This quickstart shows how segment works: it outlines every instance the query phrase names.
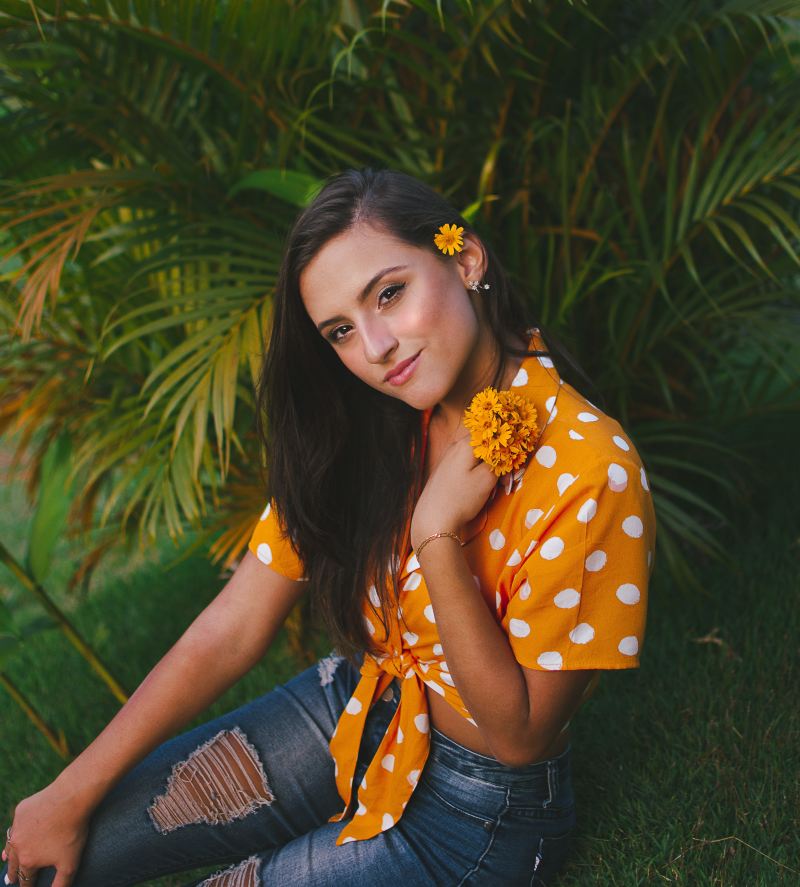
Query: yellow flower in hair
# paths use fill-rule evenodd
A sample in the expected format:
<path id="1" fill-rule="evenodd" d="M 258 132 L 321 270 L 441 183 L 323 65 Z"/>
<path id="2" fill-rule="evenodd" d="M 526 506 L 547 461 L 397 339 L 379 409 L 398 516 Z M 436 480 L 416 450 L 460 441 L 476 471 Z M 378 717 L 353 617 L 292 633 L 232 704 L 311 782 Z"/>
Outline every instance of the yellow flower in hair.
<path id="1" fill-rule="evenodd" d="M 464 230 L 462 226 L 444 224 L 439 227 L 439 233 L 434 235 L 434 241 L 437 247 L 443 252 L 452 255 L 456 252 L 460 252 L 463 247 L 463 242 L 462 235 Z"/>
<path id="2" fill-rule="evenodd" d="M 488 387 L 474 396 L 469 408 L 465 410 L 463 420 L 465 427 L 471 432 L 470 443 L 477 458 L 485 462 L 498 477 L 522 466 L 534 448 L 538 439 L 537 411 L 534 405 L 526 398 L 509 390 L 498 390 Z"/>

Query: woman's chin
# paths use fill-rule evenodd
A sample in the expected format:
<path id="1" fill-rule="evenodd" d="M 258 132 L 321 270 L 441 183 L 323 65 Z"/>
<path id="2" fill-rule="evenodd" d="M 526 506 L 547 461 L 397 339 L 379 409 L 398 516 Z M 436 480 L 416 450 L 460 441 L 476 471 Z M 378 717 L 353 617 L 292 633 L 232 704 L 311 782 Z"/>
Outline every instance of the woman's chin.
<path id="1" fill-rule="evenodd" d="M 436 406 L 438 402 L 429 398 L 411 395 L 399 395 L 394 395 L 394 399 L 403 401 L 405 404 L 421 413 Z M 390 392 L 387 396 L 393 396 Z"/>

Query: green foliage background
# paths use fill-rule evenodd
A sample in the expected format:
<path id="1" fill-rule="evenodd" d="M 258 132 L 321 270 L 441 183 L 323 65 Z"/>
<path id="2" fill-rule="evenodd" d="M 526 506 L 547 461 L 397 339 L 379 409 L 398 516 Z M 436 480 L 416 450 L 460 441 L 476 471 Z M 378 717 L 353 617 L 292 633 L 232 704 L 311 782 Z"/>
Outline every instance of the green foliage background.
<path id="1" fill-rule="evenodd" d="M 20 551 L 27 532 L 29 574 L 55 588 L 86 581 L 105 554 L 92 598 L 73 610 L 77 627 L 129 688 L 135 685 L 222 582 L 197 556 L 170 571 L 165 531 L 231 564 L 263 507 L 253 396 L 283 239 L 292 220 L 322 178 L 347 166 L 391 166 L 415 174 L 453 198 L 504 258 L 534 314 L 569 346 L 643 454 L 659 519 L 656 577 L 669 579 L 669 594 L 652 596 L 653 636 L 641 674 L 616 676 L 575 724 L 576 788 L 585 810 L 581 844 L 566 879 L 570 883 L 795 883 L 797 720 L 781 699 L 796 682 L 792 610 L 785 605 L 796 585 L 796 473 L 774 494 L 791 470 L 799 426 L 800 159 L 799 3 L 786 0 L 140 0 L 0 0 L 0 462 L 13 444 L 36 502 L 32 518 L 11 484 L 3 491 L 0 542 Z M 117 709 L 111 697 L 63 639 L 43 630 L 56 624 L 21 586 L 5 582 L 0 597 L 0 677 L 18 687 L 61 741 L 83 745 Z M 6 765 L 0 802 L 10 823 L 13 803 L 54 775 L 62 763 L 3 694 Z M 218 714 L 287 678 L 300 666 L 290 634 L 210 714 Z M 672 592 L 701 588 L 677 607 Z"/>
<path id="2" fill-rule="evenodd" d="M 116 0 L 0 1 L 0 235 L 3 253 L 0 293 L 0 428 L 33 455 L 32 487 L 48 445 L 62 434 L 71 441 L 75 495 L 68 520 L 87 550 L 78 579 L 121 539 L 149 541 L 165 530 L 175 538 L 193 526 L 227 563 L 241 551 L 264 500 L 253 425 L 253 382 L 259 364 L 283 237 L 318 180 L 346 166 L 392 166 L 415 174 L 451 197 L 498 249 L 539 319 L 566 342 L 636 442 L 647 465 L 659 517 L 659 559 L 681 588 L 695 581 L 688 556 L 724 555 L 719 533 L 740 509 L 772 444 L 797 433 L 800 146 L 798 71 L 799 3 L 782 0 L 594 0 L 590 2 L 325 0 L 286 2 Z"/>

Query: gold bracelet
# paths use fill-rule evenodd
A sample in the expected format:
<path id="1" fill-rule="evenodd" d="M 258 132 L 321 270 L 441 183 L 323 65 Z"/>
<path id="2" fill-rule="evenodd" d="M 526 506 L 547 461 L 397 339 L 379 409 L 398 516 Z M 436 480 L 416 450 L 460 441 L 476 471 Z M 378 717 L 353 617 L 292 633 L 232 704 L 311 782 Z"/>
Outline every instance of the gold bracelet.
<path id="1" fill-rule="evenodd" d="M 418 560 L 422 550 L 427 543 L 437 538 L 449 536 L 457 540 L 463 548 L 464 543 L 456 533 L 446 531 L 433 534 L 423 540 L 417 548 L 415 553 Z"/>

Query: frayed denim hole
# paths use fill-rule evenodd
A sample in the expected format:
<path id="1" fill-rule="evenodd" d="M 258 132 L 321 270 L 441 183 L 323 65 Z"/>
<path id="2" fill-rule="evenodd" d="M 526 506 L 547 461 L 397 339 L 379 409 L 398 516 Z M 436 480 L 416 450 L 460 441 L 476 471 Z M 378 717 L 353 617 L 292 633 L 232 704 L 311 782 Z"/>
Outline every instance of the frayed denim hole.
<path id="1" fill-rule="evenodd" d="M 201 883 L 198 887 L 258 887 L 259 881 L 260 859 L 254 855 L 240 863 L 215 873 Z"/>
<path id="2" fill-rule="evenodd" d="M 246 816 L 262 806 L 272 804 L 274 800 L 263 767 L 256 751 L 237 725 L 231 730 L 222 730 L 190 754 L 187 759 L 174 765 L 164 793 L 155 798 L 147 810 L 150 818 L 158 833 L 165 834 L 183 826 L 200 823 L 213 825 L 227 823 Z"/>

